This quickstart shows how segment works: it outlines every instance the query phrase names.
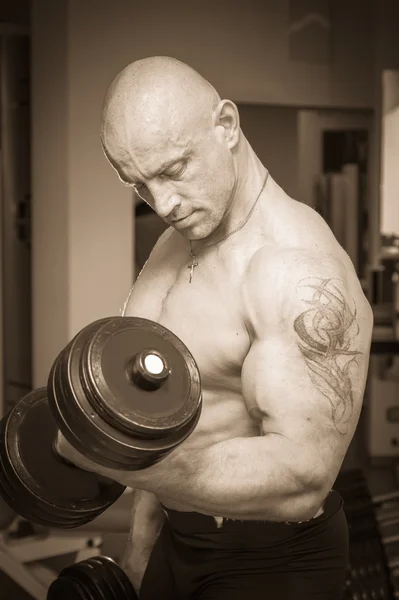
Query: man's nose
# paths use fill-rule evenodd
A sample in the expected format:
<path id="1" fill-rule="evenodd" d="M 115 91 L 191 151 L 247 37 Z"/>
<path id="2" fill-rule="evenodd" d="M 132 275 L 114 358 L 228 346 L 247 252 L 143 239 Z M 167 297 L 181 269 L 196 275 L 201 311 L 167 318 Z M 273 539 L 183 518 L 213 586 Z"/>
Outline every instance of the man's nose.
<path id="1" fill-rule="evenodd" d="M 171 215 L 176 207 L 178 207 L 181 203 L 180 197 L 170 186 L 166 185 L 160 185 L 153 187 L 151 192 L 153 199 L 154 205 L 154 209 L 159 216 L 163 219 L 167 219 L 169 215 Z"/>

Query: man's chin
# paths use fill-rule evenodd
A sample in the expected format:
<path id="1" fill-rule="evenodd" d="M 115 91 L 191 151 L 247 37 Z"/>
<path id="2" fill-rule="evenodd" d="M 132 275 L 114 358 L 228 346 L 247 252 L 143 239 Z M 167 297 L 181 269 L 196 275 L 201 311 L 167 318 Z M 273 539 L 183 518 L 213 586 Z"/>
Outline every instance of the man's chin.
<path id="1" fill-rule="evenodd" d="M 170 224 L 178 233 L 188 241 L 196 242 L 197 241 L 199 242 L 207 240 L 207 238 L 213 234 L 217 226 L 205 226 L 205 224 L 197 221 L 194 214 L 186 219 Z"/>

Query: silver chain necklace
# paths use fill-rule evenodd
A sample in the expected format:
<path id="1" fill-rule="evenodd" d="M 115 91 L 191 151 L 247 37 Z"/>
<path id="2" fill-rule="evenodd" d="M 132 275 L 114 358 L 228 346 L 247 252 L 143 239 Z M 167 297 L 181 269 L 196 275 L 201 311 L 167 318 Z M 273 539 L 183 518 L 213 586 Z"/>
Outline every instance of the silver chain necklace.
<path id="1" fill-rule="evenodd" d="M 246 216 L 239 224 L 235 229 L 228 233 L 220 240 L 218 240 L 201 248 L 197 253 L 194 253 L 192 249 L 192 240 L 189 241 L 189 251 L 191 258 L 191 264 L 186 267 L 190 270 L 190 275 L 189 282 L 191 284 L 194 272 L 194 268 L 199 264 L 196 258 L 202 251 L 215 245 L 224 243 L 228 238 L 236 233 L 245 226 L 251 217 L 253 212 L 262 193 L 265 187 L 266 183 L 268 179 L 269 172 L 267 172 L 264 181 L 260 190 L 250 210 Z"/>

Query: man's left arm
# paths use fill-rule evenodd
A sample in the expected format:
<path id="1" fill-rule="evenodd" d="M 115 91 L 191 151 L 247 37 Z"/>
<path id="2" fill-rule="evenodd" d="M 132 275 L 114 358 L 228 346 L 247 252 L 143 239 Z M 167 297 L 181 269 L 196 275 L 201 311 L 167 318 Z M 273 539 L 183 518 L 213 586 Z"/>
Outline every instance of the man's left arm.
<path id="1" fill-rule="evenodd" d="M 271 262 L 261 250 L 251 263 L 244 289 L 244 302 L 252 344 L 242 369 L 242 390 L 249 413 L 259 421 L 261 435 L 250 438 L 233 438 L 199 450 L 178 449 L 168 460 L 167 470 L 176 481 L 170 481 L 170 489 L 175 491 L 178 480 L 191 482 L 189 486 L 181 486 L 178 500 L 191 506 L 194 511 L 236 519 L 260 519 L 280 521 L 301 521 L 314 517 L 335 481 L 359 418 L 367 373 L 372 329 L 372 312 L 354 272 L 348 274 L 341 264 L 329 257 L 286 253 Z M 163 492 L 167 494 L 164 478 L 161 476 Z"/>

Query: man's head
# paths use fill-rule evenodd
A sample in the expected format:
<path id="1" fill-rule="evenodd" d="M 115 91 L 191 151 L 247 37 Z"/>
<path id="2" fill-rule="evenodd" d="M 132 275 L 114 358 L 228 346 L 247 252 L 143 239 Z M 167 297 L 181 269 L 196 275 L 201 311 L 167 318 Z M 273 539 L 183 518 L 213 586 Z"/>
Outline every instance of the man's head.
<path id="1" fill-rule="evenodd" d="M 193 69 L 176 59 L 165 57 L 151 57 L 134 62 L 121 71 L 110 85 L 104 103 L 101 138 L 105 154 L 123 182 L 129 185 L 135 185 L 138 192 L 166 222 L 172 225 L 190 239 L 203 239 L 218 227 L 229 207 L 236 183 L 236 167 L 235 151 L 238 145 L 240 134 L 238 110 L 229 100 L 221 100 L 215 89 Z"/>

